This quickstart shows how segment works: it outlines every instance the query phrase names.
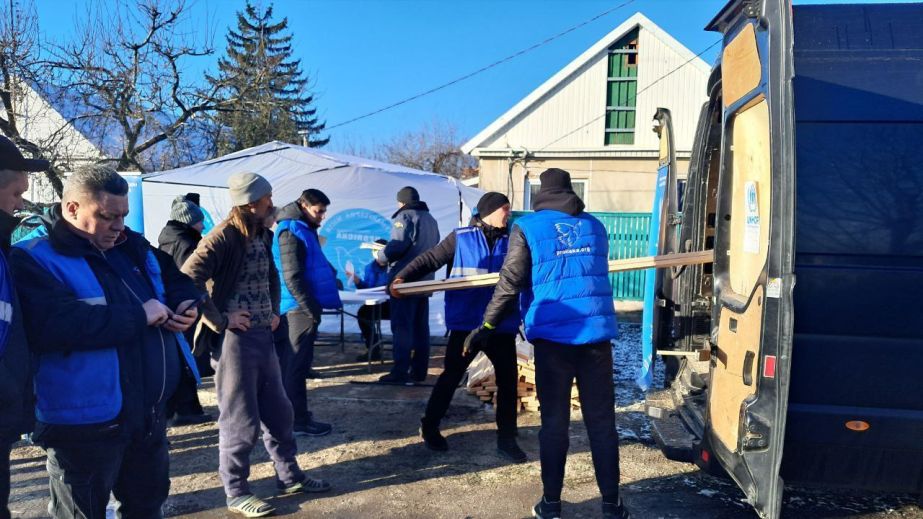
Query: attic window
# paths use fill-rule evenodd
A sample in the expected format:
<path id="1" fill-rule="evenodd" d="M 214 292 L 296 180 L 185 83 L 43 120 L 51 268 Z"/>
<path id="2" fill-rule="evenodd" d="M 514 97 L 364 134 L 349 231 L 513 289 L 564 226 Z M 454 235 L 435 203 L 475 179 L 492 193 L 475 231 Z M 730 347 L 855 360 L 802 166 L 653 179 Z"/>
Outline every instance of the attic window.
<path id="1" fill-rule="evenodd" d="M 635 51 L 627 55 L 627 65 L 631 67 L 637 65 L 637 40 L 628 43 L 628 50 Z"/>
<path id="2" fill-rule="evenodd" d="M 609 48 L 606 106 L 606 120 L 604 144 L 609 145 L 622 145 L 634 143 L 637 86 L 638 42 L 639 30 L 636 28 L 624 36 Z"/>

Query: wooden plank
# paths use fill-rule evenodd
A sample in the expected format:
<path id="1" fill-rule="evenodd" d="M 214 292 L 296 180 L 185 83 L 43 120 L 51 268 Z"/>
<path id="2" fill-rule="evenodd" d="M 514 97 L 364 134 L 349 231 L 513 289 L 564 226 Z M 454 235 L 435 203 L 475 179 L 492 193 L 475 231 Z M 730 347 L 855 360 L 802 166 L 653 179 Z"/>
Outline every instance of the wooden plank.
<path id="1" fill-rule="evenodd" d="M 620 272 L 646 269 L 651 268 L 664 268 L 709 263 L 713 261 L 713 250 L 685 253 L 609 260 L 609 272 Z M 495 285 L 498 281 L 500 276 L 496 273 L 440 280 L 412 282 L 399 284 L 392 287 L 403 295 L 421 295 L 441 291 L 465 289 Z"/>

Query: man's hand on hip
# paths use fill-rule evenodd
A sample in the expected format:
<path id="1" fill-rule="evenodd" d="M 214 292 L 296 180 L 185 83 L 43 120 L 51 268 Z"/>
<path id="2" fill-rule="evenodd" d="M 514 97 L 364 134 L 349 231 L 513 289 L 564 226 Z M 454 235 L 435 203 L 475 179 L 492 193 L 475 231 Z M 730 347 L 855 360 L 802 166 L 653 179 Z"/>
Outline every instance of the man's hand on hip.
<path id="1" fill-rule="evenodd" d="M 250 327 L 250 312 L 242 310 L 238 310 L 228 314 L 228 320 L 227 329 L 231 330 L 248 331 Z"/>

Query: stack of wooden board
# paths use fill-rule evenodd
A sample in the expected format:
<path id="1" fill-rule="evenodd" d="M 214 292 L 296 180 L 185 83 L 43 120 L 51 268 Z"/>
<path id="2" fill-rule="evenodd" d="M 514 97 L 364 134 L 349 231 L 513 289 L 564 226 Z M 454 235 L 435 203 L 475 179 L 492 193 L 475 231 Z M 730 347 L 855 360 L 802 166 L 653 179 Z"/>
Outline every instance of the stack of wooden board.
<path id="1" fill-rule="evenodd" d="M 540 409 L 536 391 L 534 364 L 530 351 L 517 345 L 517 400 L 516 407 L 518 411 L 536 412 Z M 484 402 L 496 405 L 497 393 L 498 388 L 492 363 L 483 353 L 479 353 L 468 369 L 468 379 L 467 392 Z M 576 385 L 571 391 L 571 399 L 572 405 L 575 409 L 579 408 L 579 402 Z M 530 347 L 528 343 L 524 345 Z"/>

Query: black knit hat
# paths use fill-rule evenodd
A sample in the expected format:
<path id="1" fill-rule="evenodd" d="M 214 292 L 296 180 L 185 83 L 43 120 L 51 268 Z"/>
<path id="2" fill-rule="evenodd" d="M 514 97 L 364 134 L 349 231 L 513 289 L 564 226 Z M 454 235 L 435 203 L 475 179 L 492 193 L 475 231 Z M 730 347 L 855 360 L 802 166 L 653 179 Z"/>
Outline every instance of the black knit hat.
<path id="1" fill-rule="evenodd" d="M 50 165 L 49 161 L 40 159 L 26 159 L 15 144 L 9 139 L 0 135 L 0 169 L 30 172 L 38 172 L 47 170 Z"/>
<path id="2" fill-rule="evenodd" d="M 418 191 L 414 188 L 410 186 L 406 186 L 398 191 L 397 196 L 397 201 L 404 204 L 408 204 L 420 201 L 420 197 Z"/>
<path id="3" fill-rule="evenodd" d="M 477 214 L 482 218 L 487 216 L 503 206 L 510 203 L 509 199 L 503 194 L 496 192 L 487 192 L 479 200 L 476 207 Z"/>
<path id="4" fill-rule="evenodd" d="M 550 168 L 541 173 L 540 178 L 541 187 L 539 192 L 552 191 L 566 191 L 573 192 L 573 189 L 569 172 L 558 168 Z"/>

